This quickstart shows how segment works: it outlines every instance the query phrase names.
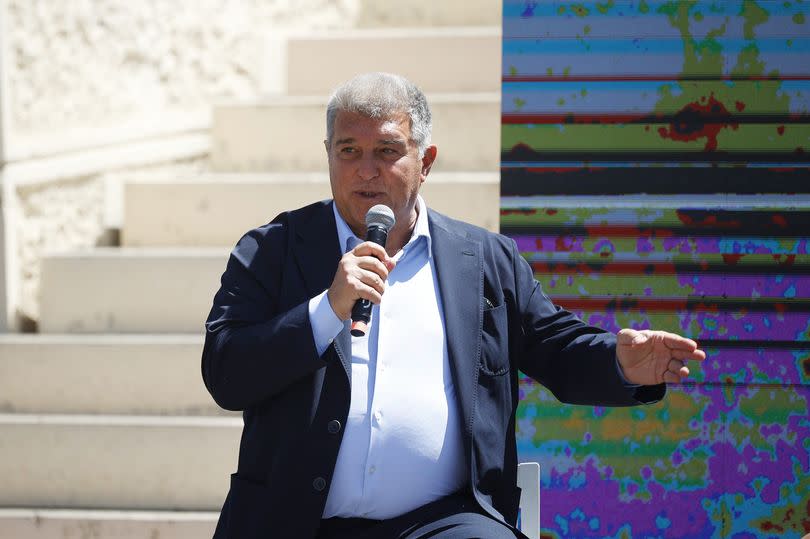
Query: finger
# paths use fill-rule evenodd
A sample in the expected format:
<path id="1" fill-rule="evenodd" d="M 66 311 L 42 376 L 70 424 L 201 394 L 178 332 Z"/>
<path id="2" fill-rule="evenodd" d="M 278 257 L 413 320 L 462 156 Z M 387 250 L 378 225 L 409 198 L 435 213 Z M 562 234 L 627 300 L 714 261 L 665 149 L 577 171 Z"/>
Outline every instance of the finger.
<path id="1" fill-rule="evenodd" d="M 678 370 L 684 366 L 684 365 L 683 361 L 676 359 L 670 359 L 670 360 L 667 365 L 669 370 L 673 372 L 678 372 Z"/>
<path id="2" fill-rule="evenodd" d="M 375 304 L 380 304 L 382 297 L 382 291 L 378 291 L 372 284 L 366 282 L 361 279 L 355 279 L 353 286 L 356 296 L 360 299 L 366 299 Z"/>
<path id="3" fill-rule="evenodd" d="M 355 278 L 363 284 L 372 288 L 380 295 L 385 291 L 385 280 L 375 272 L 362 269 L 358 267 L 354 275 Z"/>
<path id="4" fill-rule="evenodd" d="M 372 242 L 367 241 L 356 246 L 352 251 L 357 256 L 372 256 L 383 262 L 387 267 L 392 268 L 395 263 L 388 255 L 383 246 Z"/>
<path id="5" fill-rule="evenodd" d="M 676 374 L 669 371 L 666 371 L 663 376 L 663 381 L 667 383 L 679 383 L 681 382 L 681 378 L 677 375 Z"/>
<path id="6" fill-rule="evenodd" d="M 664 344 L 671 349 L 675 349 L 692 351 L 697 349 L 697 343 L 691 339 L 689 339 L 673 333 L 661 332 Z"/>
<path id="7" fill-rule="evenodd" d="M 684 361 L 690 360 L 701 361 L 705 360 L 706 356 L 705 351 L 697 349 L 693 351 L 681 350 L 672 350 L 671 353 L 672 357 Z"/>
<path id="8" fill-rule="evenodd" d="M 364 256 L 354 259 L 357 266 L 363 270 L 372 272 L 379 276 L 383 280 L 387 279 L 389 274 L 389 270 L 383 262 L 372 256 Z"/>
<path id="9" fill-rule="evenodd" d="M 677 359 L 671 359 L 668 365 L 668 371 L 673 373 L 681 377 L 689 376 L 689 369 L 685 366 L 684 362 Z"/>

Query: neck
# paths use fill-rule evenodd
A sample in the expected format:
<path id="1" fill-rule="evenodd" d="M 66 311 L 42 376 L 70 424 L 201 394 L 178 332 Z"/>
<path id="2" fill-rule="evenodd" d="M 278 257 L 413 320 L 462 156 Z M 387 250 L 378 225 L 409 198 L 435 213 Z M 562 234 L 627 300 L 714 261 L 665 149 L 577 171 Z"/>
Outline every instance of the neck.
<path id="1" fill-rule="evenodd" d="M 389 256 L 393 256 L 403 248 L 405 244 L 409 241 L 414 231 L 418 215 L 418 208 L 415 207 L 410 219 L 409 222 L 401 223 L 405 226 L 401 226 L 398 222 L 389 233 L 386 245 L 386 250 Z"/>

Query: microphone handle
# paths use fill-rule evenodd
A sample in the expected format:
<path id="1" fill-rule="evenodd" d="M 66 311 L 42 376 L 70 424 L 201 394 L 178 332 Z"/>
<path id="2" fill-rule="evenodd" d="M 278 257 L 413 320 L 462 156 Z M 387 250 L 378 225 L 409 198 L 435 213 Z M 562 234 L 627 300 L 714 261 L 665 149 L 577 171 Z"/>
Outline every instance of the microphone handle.
<path id="1" fill-rule="evenodd" d="M 379 226 L 371 226 L 367 231 L 366 240 L 380 245 L 384 248 L 386 244 L 387 240 L 387 235 L 388 231 L 384 228 Z"/>
<path id="2" fill-rule="evenodd" d="M 351 312 L 351 334 L 356 337 L 360 337 L 365 336 L 368 324 L 370 321 L 373 304 L 370 300 L 361 298 L 356 301 Z M 377 226 L 371 226 L 367 231 L 366 240 L 385 247 L 388 232 L 385 228 Z"/>

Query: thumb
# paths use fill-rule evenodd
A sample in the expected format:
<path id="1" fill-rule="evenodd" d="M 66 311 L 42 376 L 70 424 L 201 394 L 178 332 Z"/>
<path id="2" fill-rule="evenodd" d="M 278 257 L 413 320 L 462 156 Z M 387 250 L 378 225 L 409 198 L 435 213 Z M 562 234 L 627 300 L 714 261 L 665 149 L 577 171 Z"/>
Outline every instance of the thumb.
<path id="1" fill-rule="evenodd" d="M 639 345 L 645 343 L 647 340 L 647 336 L 641 332 L 630 328 L 626 328 L 619 331 L 617 338 L 618 344 L 629 346 Z"/>

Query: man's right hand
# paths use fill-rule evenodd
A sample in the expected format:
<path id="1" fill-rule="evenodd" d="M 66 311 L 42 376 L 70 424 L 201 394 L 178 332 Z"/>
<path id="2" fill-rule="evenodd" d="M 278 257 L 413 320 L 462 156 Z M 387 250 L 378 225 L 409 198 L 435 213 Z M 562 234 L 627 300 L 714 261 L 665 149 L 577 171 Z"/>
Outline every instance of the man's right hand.
<path id="1" fill-rule="evenodd" d="M 363 242 L 342 256 L 333 281 L 327 292 L 327 296 L 333 311 L 339 319 L 346 320 L 350 319 L 352 309 L 356 301 L 361 298 L 370 300 L 373 304 L 379 304 L 385 289 L 385 282 L 389 273 L 394 267 L 396 263 L 388 255 L 383 247 L 372 242 Z"/>

